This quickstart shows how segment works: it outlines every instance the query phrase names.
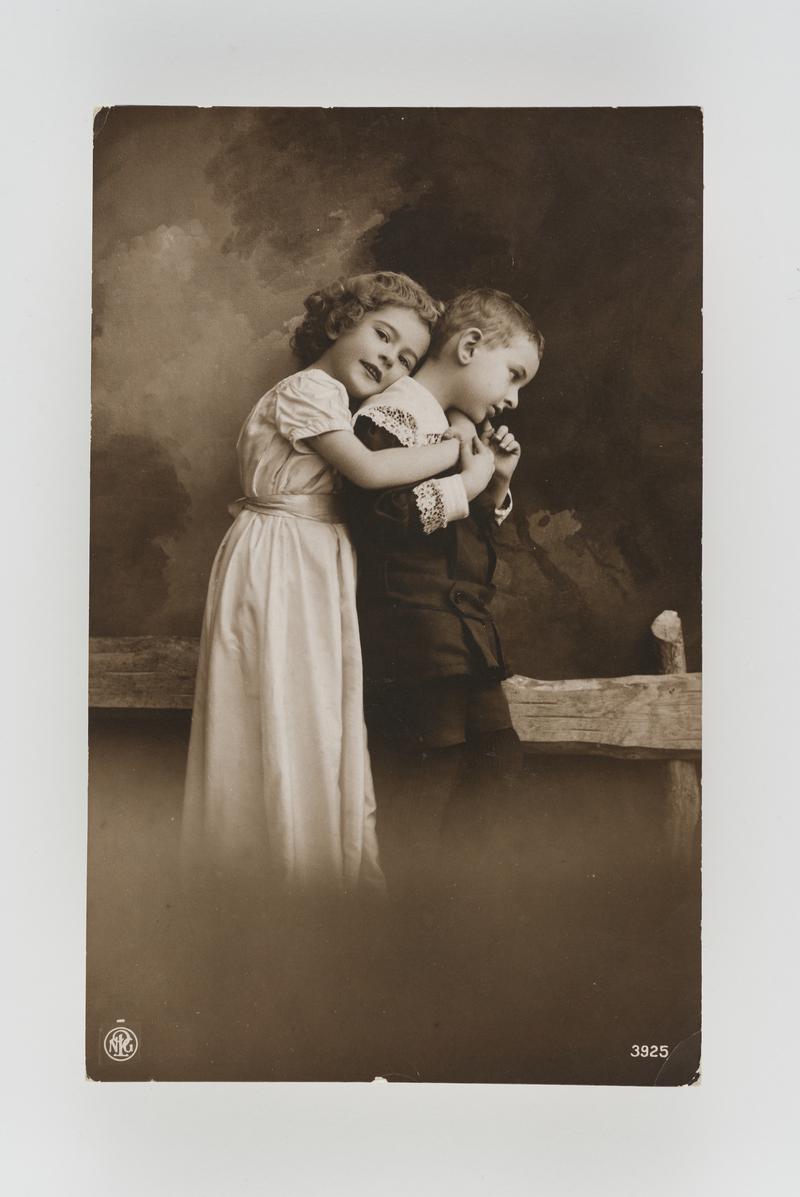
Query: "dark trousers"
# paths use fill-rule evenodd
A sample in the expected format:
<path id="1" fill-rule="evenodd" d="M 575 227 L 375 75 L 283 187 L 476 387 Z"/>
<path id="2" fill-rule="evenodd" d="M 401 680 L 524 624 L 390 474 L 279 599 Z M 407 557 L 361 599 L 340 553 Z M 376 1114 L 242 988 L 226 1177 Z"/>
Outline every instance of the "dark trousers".
<path id="1" fill-rule="evenodd" d="M 378 815 L 378 833 L 382 862 L 390 894 L 402 898 L 461 893 L 486 881 L 503 865 L 495 851 L 495 830 L 517 794 L 522 757 L 519 740 L 511 725 L 506 701 L 499 681 L 456 678 L 413 687 L 389 688 L 368 694 L 367 715 Z"/>

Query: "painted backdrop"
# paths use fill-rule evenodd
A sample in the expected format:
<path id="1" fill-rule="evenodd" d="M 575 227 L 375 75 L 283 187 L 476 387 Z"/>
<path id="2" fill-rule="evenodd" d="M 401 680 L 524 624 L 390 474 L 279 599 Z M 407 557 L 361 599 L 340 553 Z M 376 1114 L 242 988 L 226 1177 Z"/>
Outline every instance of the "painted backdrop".
<path id="1" fill-rule="evenodd" d="M 211 560 L 229 521 L 226 504 L 240 493 L 233 450 L 239 426 L 258 396 L 293 367 L 287 340 L 305 294 L 342 273 L 378 268 L 406 271 L 443 299 L 472 284 L 502 287 L 529 308 L 546 336 L 545 362 L 510 421 L 524 448 L 514 487 L 515 510 L 503 529 L 497 612 L 515 671 L 542 678 L 653 672 L 648 624 L 662 608 L 678 609 L 685 622 L 691 668 L 699 668 L 702 127 L 697 109 L 382 110 L 119 108 L 98 113 L 95 126 L 91 631 L 93 635 L 198 634 Z"/>

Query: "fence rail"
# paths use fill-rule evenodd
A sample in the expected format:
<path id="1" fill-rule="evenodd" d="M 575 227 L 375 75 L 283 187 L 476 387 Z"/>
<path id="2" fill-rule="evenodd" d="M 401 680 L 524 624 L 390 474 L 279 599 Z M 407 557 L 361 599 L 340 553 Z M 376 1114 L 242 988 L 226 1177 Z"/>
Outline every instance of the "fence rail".
<path id="1" fill-rule="evenodd" d="M 701 674 L 687 673 L 681 621 L 675 612 L 665 610 L 651 624 L 662 672 L 657 675 L 547 681 L 515 676 L 504 683 L 514 727 L 528 752 L 580 753 L 629 758 L 657 757 L 665 759 L 665 832 L 668 851 L 684 866 L 695 860 L 700 811 L 700 785 L 697 766 L 701 744 Z M 187 637 L 91 638 L 90 642 L 89 698 L 91 707 L 125 709 L 191 709 L 198 656 L 198 641 Z"/>
<path id="2" fill-rule="evenodd" d="M 547 681 L 515 676 L 504 683 L 515 728 L 528 750 L 543 752 L 588 753 L 628 757 L 697 758 L 701 743 L 701 674 L 672 673 L 610 678 Z M 130 638 L 94 638 L 90 641 L 89 704 L 95 708 L 162 709 L 191 709 L 199 642 L 193 638 L 147 636 Z"/>

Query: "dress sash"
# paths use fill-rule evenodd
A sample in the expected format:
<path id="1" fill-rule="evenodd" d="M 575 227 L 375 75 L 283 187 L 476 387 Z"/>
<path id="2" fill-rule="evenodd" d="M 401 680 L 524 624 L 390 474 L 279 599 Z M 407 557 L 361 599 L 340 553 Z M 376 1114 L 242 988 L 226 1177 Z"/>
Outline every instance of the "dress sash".
<path id="1" fill-rule="evenodd" d="M 259 498 L 243 497 L 230 505 L 229 510 L 234 517 L 242 510 L 249 510 L 265 516 L 276 515 L 285 515 L 327 523 L 344 523 L 346 516 L 344 496 L 340 493 L 305 494 L 279 494 L 263 496 Z"/>

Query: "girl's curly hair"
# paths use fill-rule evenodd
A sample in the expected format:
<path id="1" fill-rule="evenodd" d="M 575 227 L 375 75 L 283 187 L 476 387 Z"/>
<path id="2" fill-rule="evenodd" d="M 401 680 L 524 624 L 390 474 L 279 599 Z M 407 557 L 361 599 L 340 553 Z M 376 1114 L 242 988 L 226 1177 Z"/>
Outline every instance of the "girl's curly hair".
<path id="1" fill-rule="evenodd" d="M 304 302 L 306 314 L 291 338 L 292 349 L 302 368 L 316 361 L 341 333 L 355 326 L 368 313 L 390 304 L 414 310 L 432 331 L 445 306 L 432 298 L 425 289 L 404 274 L 385 271 L 342 278 L 332 284 L 309 295 Z"/>

